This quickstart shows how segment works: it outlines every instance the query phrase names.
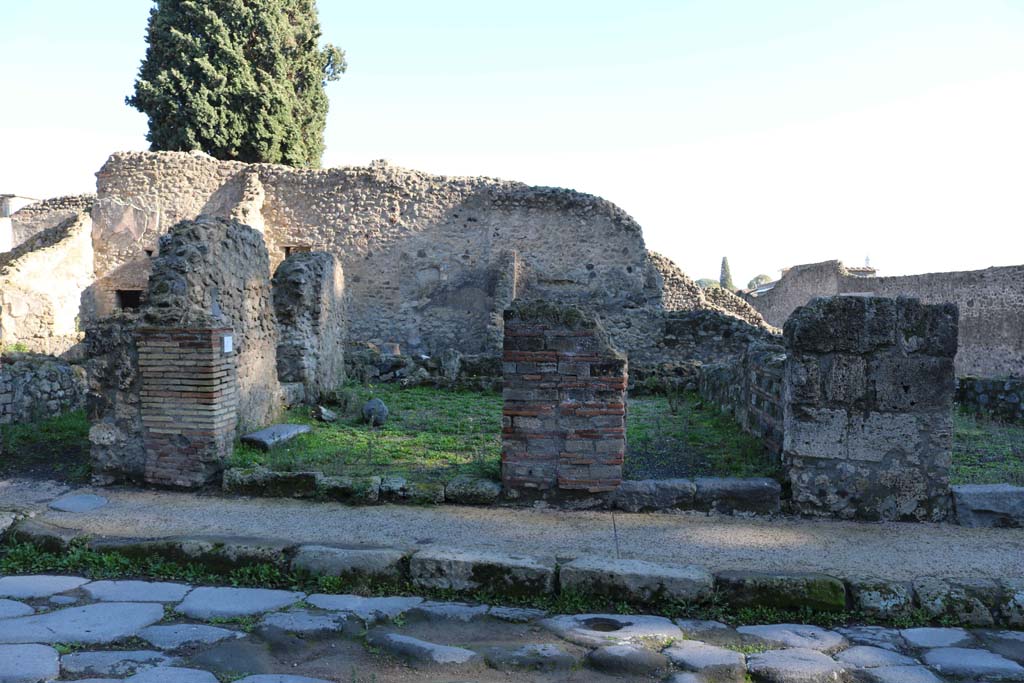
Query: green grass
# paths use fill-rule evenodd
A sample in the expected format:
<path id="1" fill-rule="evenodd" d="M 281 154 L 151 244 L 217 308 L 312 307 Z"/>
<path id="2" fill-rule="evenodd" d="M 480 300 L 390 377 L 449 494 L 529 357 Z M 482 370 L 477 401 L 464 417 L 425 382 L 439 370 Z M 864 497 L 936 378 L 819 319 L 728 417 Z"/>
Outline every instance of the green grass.
<path id="1" fill-rule="evenodd" d="M 90 476 L 88 431 L 90 426 L 83 409 L 33 423 L 4 425 L 0 430 L 0 438 L 3 444 L 3 454 L 0 458 L 0 474 L 8 475 L 15 474 L 50 477 L 75 483 L 87 482 Z"/>
<path id="2" fill-rule="evenodd" d="M 685 393 L 672 403 L 664 396 L 647 396 L 630 399 L 628 404 L 626 478 L 637 479 L 689 476 L 769 477 L 777 475 L 777 467 L 760 440 L 744 432 L 731 417 L 704 403 L 696 393 Z"/>
<path id="3" fill-rule="evenodd" d="M 402 388 L 394 384 L 369 387 L 351 387 L 347 411 L 336 424 L 317 423 L 305 408 L 293 409 L 285 418 L 290 422 L 310 425 L 314 431 L 268 453 L 238 443 L 230 464 L 237 467 L 262 465 L 278 471 L 320 471 L 326 474 L 354 476 L 399 476 L 422 481 L 443 481 L 462 473 L 498 479 L 500 472 L 502 398 L 497 394 L 422 387 Z M 628 478 L 657 478 L 704 475 L 752 477 L 774 475 L 774 467 L 759 440 L 742 432 L 731 418 L 704 406 L 696 394 L 685 395 L 673 415 L 666 397 L 650 396 L 629 399 L 626 470 Z M 390 418 L 383 428 L 374 429 L 362 424 L 358 413 L 365 400 L 380 397 L 390 408 Z"/>
<path id="4" fill-rule="evenodd" d="M 954 414 L 954 439 L 951 476 L 952 484 L 983 484 L 1008 483 L 1024 486 L 1024 425 L 1003 423 L 959 412 Z"/>
<path id="5" fill-rule="evenodd" d="M 498 394 L 436 389 L 424 387 L 401 388 L 396 385 L 380 385 L 372 387 L 350 387 L 349 410 L 334 424 L 321 423 L 311 418 L 307 408 L 292 409 L 285 418 L 288 422 L 311 425 L 312 432 L 268 453 L 240 444 L 236 446 L 229 465 L 239 467 L 261 465 L 280 471 L 320 471 L 326 474 L 354 476 L 387 475 L 426 481 L 445 481 L 459 474 L 499 478 L 502 398 Z M 391 411 L 385 427 L 372 428 L 362 423 L 358 413 L 369 398 L 381 398 Z"/>

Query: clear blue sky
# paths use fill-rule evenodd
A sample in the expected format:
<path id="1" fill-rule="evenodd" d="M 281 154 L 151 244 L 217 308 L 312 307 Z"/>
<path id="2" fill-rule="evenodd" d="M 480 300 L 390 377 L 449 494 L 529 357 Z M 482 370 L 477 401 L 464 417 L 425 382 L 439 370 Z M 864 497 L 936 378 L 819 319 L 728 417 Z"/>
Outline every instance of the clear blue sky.
<path id="1" fill-rule="evenodd" d="M 867 256 L 887 274 L 974 268 L 1024 262 L 1024 0 L 805 0 L 600 1 L 522 0 L 517 3 L 450 1 L 347 2 L 319 0 L 324 37 L 347 50 L 350 72 L 332 85 L 325 165 L 364 164 L 375 158 L 436 173 L 496 176 L 587 191 L 614 201 L 641 221 L 650 247 L 670 255 L 693 277 L 717 276 L 720 256 L 729 255 L 737 284 L 788 265 L 834 258 L 859 266 Z M 0 55 L 0 192 L 45 196 L 92 190 L 95 172 L 112 150 L 145 149 L 145 117 L 123 105 L 145 49 L 146 0 L 0 0 L 4 21 Z"/>

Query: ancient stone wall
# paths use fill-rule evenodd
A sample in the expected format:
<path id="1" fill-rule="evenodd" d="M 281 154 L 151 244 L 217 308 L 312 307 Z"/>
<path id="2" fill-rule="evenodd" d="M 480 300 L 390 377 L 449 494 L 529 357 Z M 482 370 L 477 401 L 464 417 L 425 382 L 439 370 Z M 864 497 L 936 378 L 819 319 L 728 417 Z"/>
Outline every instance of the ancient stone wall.
<path id="1" fill-rule="evenodd" d="M 91 459 L 94 484 L 105 485 L 121 481 L 144 482 L 147 456 L 144 441 L 141 407 L 141 379 L 135 330 L 138 322 L 136 313 L 127 313 L 98 321 L 87 328 L 84 343 L 87 359 L 86 363 L 88 387 L 86 406 L 91 425 L 89 434 Z"/>
<path id="2" fill-rule="evenodd" d="M 952 411 L 955 382 L 953 368 L 957 336 L 957 313 L 954 305 L 922 305 L 917 300 L 858 297 L 836 297 L 816 300 L 793 313 L 783 329 L 787 348 L 784 391 L 784 438 L 783 461 L 791 486 L 794 511 L 804 514 L 874 519 L 943 521 L 949 513 L 949 471 L 952 442 Z"/>
<path id="3" fill-rule="evenodd" d="M 577 491 L 591 493 L 615 490 L 621 484 L 625 445 L 625 401 L 627 366 L 625 357 L 612 348 L 598 322 L 581 308 L 537 302 L 519 303 L 505 312 L 502 477 L 506 491 Z"/>
<path id="4" fill-rule="evenodd" d="M 67 412 L 80 409 L 84 406 L 86 390 L 85 370 L 81 367 L 49 356 L 21 353 L 0 356 L 0 424 L 29 423 L 57 416 Z"/>
<path id="5" fill-rule="evenodd" d="M 273 279 L 273 300 L 279 334 L 277 350 L 277 373 L 282 385 L 300 385 L 304 401 L 315 404 L 324 393 L 336 388 L 344 379 L 344 347 L 347 333 L 344 293 L 344 279 L 341 267 L 333 255 L 323 252 L 293 254 L 278 266 Z"/>
<path id="6" fill-rule="evenodd" d="M 0 347 L 20 347 L 33 352 L 55 355 L 68 354 L 81 340 L 79 321 L 79 304 L 82 294 L 92 281 L 92 265 L 91 221 L 86 214 L 77 214 L 58 225 L 35 235 L 12 251 L 0 255 Z"/>
<path id="7" fill-rule="evenodd" d="M 714 303 L 667 259 L 647 252 L 639 226 L 621 210 L 603 199 L 576 192 L 484 178 L 447 178 L 376 163 L 369 167 L 304 171 L 281 166 L 220 162 L 200 153 L 115 153 L 98 174 L 98 197 L 94 211 L 97 284 L 91 316 L 112 313 L 115 290 L 142 290 L 148 275 L 147 254 L 170 224 L 202 214 L 236 218 L 262 230 L 274 268 L 292 252 L 325 251 L 337 257 L 345 272 L 350 341 L 397 345 L 405 354 L 438 356 L 451 349 L 464 354 L 501 353 L 502 312 L 516 298 L 540 298 L 580 304 L 613 316 L 619 311 L 718 310 L 764 327 L 756 311 L 737 297 L 726 294 Z M 638 341 L 634 348 L 648 348 L 652 344 Z"/>
<path id="8" fill-rule="evenodd" d="M 784 424 L 783 395 L 784 369 L 786 356 L 785 348 L 780 342 L 755 341 L 751 343 L 741 357 L 737 361 L 707 365 L 700 369 L 698 386 L 701 396 L 724 412 L 732 415 L 744 430 L 762 439 L 771 454 L 777 458 L 782 453 Z"/>
<path id="9" fill-rule="evenodd" d="M 17 247 L 36 235 L 44 231 L 57 226 L 65 221 L 82 213 L 90 214 L 96 195 L 88 194 L 82 195 L 58 197 L 31 203 L 15 212 L 11 215 L 12 247 Z"/>
<path id="10" fill-rule="evenodd" d="M 962 377 L 958 379 L 958 386 L 956 394 L 956 402 L 961 408 L 974 414 L 1009 422 L 1024 423 L 1024 379 Z"/>
<path id="11" fill-rule="evenodd" d="M 267 253 L 259 233 L 232 220 L 204 218 L 180 223 L 160 240 L 160 252 L 153 263 L 144 304 L 139 312 L 106 319 L 89 328 L 86 344 L 89 355 L 89 414 L 93 424 L 90 434 L 94 471 L 100 483 L 126 479 L 177 487 L 202 485 L 217 477 L 239 431 L 264 426 L 280 413 L 282 401 L 276 366 L 277 329 L 272 307 Z"/>
<path id="12" fill-rule="evenodd" d="M 756 297 L 747 296 L 747 300 L 772 325 L 782 325 L 794 309 L 805 304 L 815 297 L 842 294 L 865 294 L 888 297 L 913 297 L 929 304 L 952 303 L 958 306 L 960 318 L 960 336 L 956 367 L 957 376 L 971 375 L 985 377 L 1023 376 L 1024 372 L 1024 266 L 999 267 L 982 270 L 893 277 L 862 277 L 851 275 L 838 260 L 795 267 L 786 272 L 773 289 Z"/>
<path id="13" fill-rule="evenodd" d="M 145 326 L 179 329 L 215 330 L 225 327 L 233 332 L 233 352 L 238 378 L 238 426 L 241 431 L 265 426 L 276 419 L 282 407 L 281 389 L 277 377 L 276 353 L 278 333 L 273 309 L 268 257 L 261 235 L 253 229 L 230 220 L 205 217 L 195 221 L 182 221 L 160 240 L 159 257 L 154 259 L 143 317 Z"/>

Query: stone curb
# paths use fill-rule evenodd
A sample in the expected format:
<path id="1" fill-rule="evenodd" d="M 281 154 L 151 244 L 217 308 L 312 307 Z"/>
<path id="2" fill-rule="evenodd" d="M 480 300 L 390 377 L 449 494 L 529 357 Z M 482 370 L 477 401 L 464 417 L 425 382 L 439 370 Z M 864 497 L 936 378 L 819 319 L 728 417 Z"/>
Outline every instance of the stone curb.
<path id="1" fill-rule="evenodd" d="M 491 480 L 460 475 L 446 484 L 410 482 L 401 477 L 350 477 L 326 476 L 318 472 L 277 472 L 261 466 L 245 468 L 229 468 L 223 474 L 222 489 L 226 493 L 258 497 L 281 497 L 325 500 L 353 505 L 370 505 L 384 503 L 429 505 L 445 503 L 463 505 L 527 505 L 535 503 L 532 497 L 512 497 L 505 495 L 500 484 Z M 678 510 L 709 512 L 722 514 L 772 515 L 781 512 L 782 488 L 777 481 L 767 478 L 703 478 L 690 479 L 627 480 L 613 493 L 591 497 L 587 502 L 588 509 L 614 509 L 632 513 Z M 562 499 L 556 494 L 545 498 L 545 502 L 557 506 L 573 507 L 578 502 L 570 496 Z"/>
<path id="2" fill-rule="evenodd" d="M 920 609 L 936 620 L 948 617 L 969 626 L 1024 626 L 1024 579 L 996 580 L 949 580 L 926 577 L 911 582 L 842 578 L 820 573 L 709 571 L 701 566 L 662 565 L 639 560 L 586 557 L 553 559 L 439 547 L 411 550 L 284 543 L 263 539 L 228 537 L 178 537 L 158 539 L 90 537 L 28 518 L 15 523 L 4 538 L 33 543 L 50 552 L 64 552 L 72 542 L 81 540 L 93 551 L 116 551 L 132 558 L 159 556 L 171 560 L 200 564 L 221 571 L 267 562 L 283 570 L 305 570 L 312 574 L 405 581 L 419 588 L 464 591 L 483 589 L 514 597 L 571 592 L 603 596 L 641 606 L 665 602 L 706 603 L 716 599 L 735 608 L 762 607 L 793 609 L 809 607 L 818 612 L 856 609 L 880 618 L 896 618 Z"/>

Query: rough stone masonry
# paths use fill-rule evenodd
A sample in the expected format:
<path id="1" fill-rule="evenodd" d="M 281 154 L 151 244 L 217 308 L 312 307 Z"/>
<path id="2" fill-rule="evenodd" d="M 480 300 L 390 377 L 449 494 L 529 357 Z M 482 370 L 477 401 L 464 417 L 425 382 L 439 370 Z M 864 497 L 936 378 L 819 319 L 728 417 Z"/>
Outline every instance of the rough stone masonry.
<path id="1" fill-rule="evenodd" d="M 838 297 L 816 300 L 796 310 L 783 329 L 787 347 L 784 390 L 784 463 L 791 485 L 794 510 L 804 514 L 873 519 L 938 521 L 946 518 L 950 512 L 948 472 L 951 460 L 953 399 L 955 384 L 953 360 L 957 350 L 958 316 L 955 304 L 925 305 L 916 300 L 867 297 Z"/>
<path id="2" fill-rule="evenodd" d="M 579 308 L 536 301 L 517 304 L 504 313 L 505 334 L 503 360 L 504 389 L 502 476 L 507 492 L 530 490 L 548 493 L 555 489 L 593 493 L 614 490 L 621 484 L 625 447 L 625 397 L 627 378 L 627 360 L 609 344 L 606 334 L 593 317 Z"/>

